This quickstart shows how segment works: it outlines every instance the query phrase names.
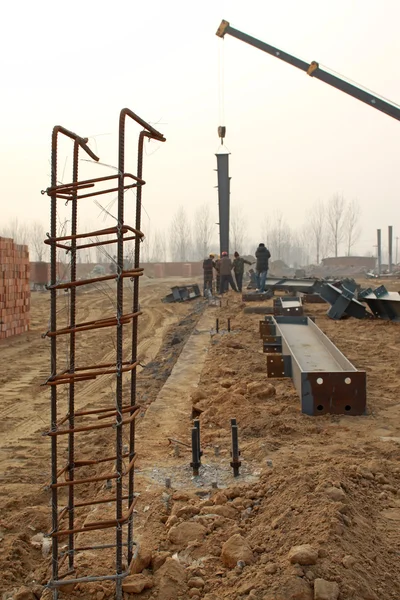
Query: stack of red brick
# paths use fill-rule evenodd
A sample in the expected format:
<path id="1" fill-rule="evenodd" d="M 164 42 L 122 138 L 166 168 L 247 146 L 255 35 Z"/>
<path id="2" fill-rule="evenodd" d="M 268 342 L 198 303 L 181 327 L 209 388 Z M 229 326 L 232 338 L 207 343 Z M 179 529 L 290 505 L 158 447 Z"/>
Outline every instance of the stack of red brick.
<path id="1" fill-rule="evenodd" d="M 30 268 L 28 247 L 24 245 L 16 245 L 12 239 L 0 237 L 0 339 L 6 338 L 26 332 L 29 328 L 30 318 Z"/>

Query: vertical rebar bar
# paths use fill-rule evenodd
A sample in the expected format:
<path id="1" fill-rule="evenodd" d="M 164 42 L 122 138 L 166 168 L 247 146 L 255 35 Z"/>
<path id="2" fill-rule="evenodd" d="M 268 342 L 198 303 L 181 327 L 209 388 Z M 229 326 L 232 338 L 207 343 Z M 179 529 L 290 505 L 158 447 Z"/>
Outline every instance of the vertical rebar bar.
<path id="1" fill-rule="evenodd" d="M 238 440 L 238 429 L 236 419 L 232 418 L 231 421 L 231 426 L 232 448 L 231 452 L 232 460 L 230 464 L 233 469 L 234 478 L 235 477 L 239 476 L 239 468 L 241 465 L 239 458 L 240 454 Z"/>
<path id="2" fill-rule="evenodd" d="M 228 323 L 228 332 L 232 331 L 231 330 L 231 320 L 229 317 L 227 321 Z"/>
<path id="3" fill-rule="evenodd" d="M 51 193 L 50 214 L 50 234 L 52 241 L 50 247 L 50 280 L 51 286 L 56 285 L 57 273 L 57 251 L 55 239 L 57 234 L 57 203 L 56 192 Z M 51 481 L 53 485 L 51 490 L 52 512 L 52 532 L 58 531 L 58 488 L 54 485 L 57 481 L 57 436 L 51 436 Z M 52 134 L 51 175 L 51 187 L 54 188 L 57 184 L 57 147 L 58 127 L 54 127 Z M 57 291 L 52 286 L 50 296 L 50 331 L 55 333 L 57 325 Z M 57 429 L 57 386 L 52 386 L 51 391 L 51 432 Z M 58 536 L 52 537 L 52 580 L 58 580 Z M 57 336 L 52 336 L 50 341 L 51 351 L 51 375 L 54 376 L 57 371 Z M 53 592 L 53 599 L 57 600 L 58 596 L 58 591 L 56 587 Z"/>
<path id="4" fill-rule="evenodd" d="M 137 358 L 138 330 L 138 320 L 133 318 L 132 325 L 132 336 L 131 359 L 132 364 L 136 362 Z M 137 231 L 141 230 L 142 187 L 140 184 L 136 191 L 136 204 L 135 227 Z M 142 180 L 143 164 L 143 149 L 145 133 L 143 130 L 139 136 L 137 164 L 137 177 Z M 128 563 L 129 565 L 133 554 L 133 513 L 129 519 L 128 528 Z M 132 313 L 136 313 L 139 309 L 139 278 L 134 278 L 133 287 Z M 131 370 L 131 384 L 130 405 L 134 406 L 136 402 L 136 394 L 137 376 L 136 369 Z M 135 419 L 130 423 L 130 436 L 129 461 L 133 459 L 135 451 Z M 129 473 L 128 488 L 128 506 L 130 506 L 134 498 L 134 466 Z M 141 240 L 137 234 L 135 241 L 134 250 L 134 268 L 139 268 L 140 262 L 140 246 Z"/>
<path id="5" fill-rule="evenodd" d="M 217 317 L 216 322 L 216 333 L 220 332 L 219 331 L 219 320 Z"/>
<path id="6" fill-rule="evenodd" d="M 125 112 L 123 109 L 120 114 L 119 123 L 118 180 L 118 212 L 117 255 L 117 322 L 116 360 L 116 470 L 118 477 L 116 480 L 116 518 L 119 522 L 122 517 L 122 420 L 122 412 L 123 386 L 122 374 L 123 352 L 123 326 L 120 320 L 123 313 L 123 277 L 121 276 L 124 264 L 122 227 L 124 222 L 124 174 L 125 152 Z M 122 527 L 117 525 L 116 532 L 116 570 L 117 574 L 122 574 Z M 116 600 L 122 600 L 122 581 L 119 577 L 116 581 Z"/>
<path id="7" fill-rule="evenodd" d="M 70 327 L 72 330 L 70 336 L 69 372 L 74 374 L 75 368 L 75 333 L 73 330 L 76 323 L 76 287 L 72 286 L 70 292 Z M 68 437 L 68 467 L 70 480 L 74 480 L 74 456 L 75 452 L 74 441 L 74 434 L 72 431 Z M 69 428 L 73 430 L 75 419 L 75 388 L 73 380 L 69 385 Z M 70 485 L 68 491 L 69 495 L 68 500 L 68 517 L 70 530 L 74 530 L 74 492 L 75 486 Z M 72 196 L 71 213 L 71 235 L 74 236 L 77 232 L 77 190 L 75 189 Z M 71 282 L 76 280 L 77 269 L 76 268 L 76 239 L 72 237 L 71 244 L 71 257 L 70 278 Z M 73 163 L 73 183 L 78 182 L 79 143 L 76 139 L 74 142 Z M 70 534 L 68 543 L 69 557 L 69 568 L 73 570 L 74 562 L 74 534 Z"/>
<path id="8" fill-rule="evenodd" d="M 198 429 L 195 427 L 193 427 L 191 436 L 192 440 L 192 461 L 190 465 L 192 467 L 194 476 L 198 476 L 199 474 L 200 461 L 199 450 L 199 438 Z"/>
<path id="9" fill-rule="evenodd" d="M 201 449 L 201 445 L 200 428 L 200 421 L 197 419 L 193 421 L 194 428 L 195 427 L 196 427 L 198 434 L 198 442 L 199 456 L 200 460 L 203 453 Z"/>

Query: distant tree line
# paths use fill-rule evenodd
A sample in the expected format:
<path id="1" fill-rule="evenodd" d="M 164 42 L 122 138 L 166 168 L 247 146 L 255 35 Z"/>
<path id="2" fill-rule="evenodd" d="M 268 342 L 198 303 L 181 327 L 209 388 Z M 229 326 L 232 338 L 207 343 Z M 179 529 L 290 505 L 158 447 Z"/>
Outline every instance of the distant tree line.
<path id="1" fill-rule="evenodd" d="M 307 216 L 304 224 L 297 228 L 291 228 L 280 211 L 267 213 L 260 224 L 259 238 L 251 239 L 248 229 L 248 224 L 242 205 L 231 205 L 230 224 L 230 253 L 237 251 L 241 254 L 253 254 L 259 242 L 264 242 L 270 249 L 272 260 L 281 260 L 288 265 L 294 266 L 317 264 L 326 256 L 350 255 L 360 235 L 360 206 L 357 200 L 347 201 L 342 194 L 336 193 L 329 200 L 316 202 Z M 141 263 L 200 261 L 210 253 L 219 251 L 218 227 L 209 204 L 205 204 L 196 210 L 191 219 L 185 207 L 180 206 L 172 216 L 169 225 L 162 229 L 152 230 L 151 223 L 147 226 L 141 248 Z M 9 223 L 0 228 L 0 236 L 13 238 L 16 243 L 27 244 L 30 249 L 31 259 L 36 261 L 49 260 L 48 246 L 43 243 L 46 236 L 46 229 L 39 221 L 28 224 L 21 223 L 18 219 L 12 219 Z M 116 244 L 109 244 L 77 253 L 77 262 L 111 263 L 116 253 Z M 67 235 L 69 220 L 58 224 L 59 235 Z M 127 242 L 127 257 L 133 257 L 134 242 Z M 60 262 L 69 262 L 69 257 L 62 250 L 58 254 Z M 85 226 L 86 232 L 99 227 Z"/>

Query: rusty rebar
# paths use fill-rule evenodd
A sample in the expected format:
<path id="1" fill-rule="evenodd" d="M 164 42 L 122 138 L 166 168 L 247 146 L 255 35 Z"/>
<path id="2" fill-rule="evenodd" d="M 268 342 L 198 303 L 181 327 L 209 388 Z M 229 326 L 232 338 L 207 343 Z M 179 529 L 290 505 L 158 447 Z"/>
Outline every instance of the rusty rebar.
<path id="1" fill-rule="evenodd" d="M 117 179 L 118 180 L 128 178 L 132 179 L 136 182 L 128 186 L 124 185 L 124 189 L 129 189 L 138 185 L 140 186 L 145 184 L 146 182 L 129 173 L 119 173 L 119 174 L 100 177 L 74 183 L 60 184 L 56 186 L 52 186 L 43 191 L 42 194 L 46 194 L 50 196 L 56 195 L 57 198 L 72 200 L 73 195 L 75 194 L 78 200 L 88 196 L 81 196 L 77 195 L 79 190 L 94 187 L 96 183 Z M 115 188 L 111 188 L 107 190 L 100 190 L 91 194 L 91 196 L 100 195 L 106 193 L 118 191 L 119 187 Z M 63 197 L 59 195 L 63 193 Z"/>
<path id="2" fill-rule="evenodd" d="M 98 376 L 103 375 L 115 374 L 119 369 L 123 372 L 129 372 L 133 370 L 138 366 L 139 362 L 132 364 L 128 363 L 128 366 L 117 367 L 115 366 L 104 369 L 94 366 L 85 368 L 88 370 L 94 371 L 96 372 L 78 373 L 74 373 L 60 374 L 56 375 L 53 379 L 46 382 L 46 385 L 50 385 L 60 383 L 67 383 L 70 381 L 81 381 L 87 379 L 94 379 Z M 124 365 L 127 364 L 125 361 Z"/>
<path id="3" fill-rule="evenodd" d="M 164 136 L 146 123 L 142 121 L 140 123 L 145 129 L 139 134 L 137 164 L 137 175 L 141 180 L 143 176 L 143 159 L 144 141 L 146 137 L 149 139 L 155 139 L 162 142 L 166 141 Z M 142 189 L 142 185 L 137 188 L 136 201 L 136 210 L 135 229 L 141 230 Z M 135 362 L 137 358 L 138 326 L 137 320 L 132 322 L 132 350 L 131 361 Z M 135 279 L 133 283 L 133 291 L 132 312 L 139 311 L 139 280 Z M 131 404 L 135 405 L 136 399 L 137 374 L 136 370 L 131 372 Z M 128 563 L 132 558 L 133 524 L 131 520 L 128 525 Z M 140 264 L 140 240 L 136 238 L 134 250 L 134 269 L 139 268 Z M 135 452 L 135 422 L 131 423 L 130 438 L 130 454 L 133 456 Z M 128 491 L 129 489 L 129 501 L 133 500 L 134 488 L 134 470 L 129 478 Z M 131 118 L 135 118 L 137 115 L 130 114 Z"/>
<path id="4" fill-rule="evenodd" d="M 75 422 L 74 414 L 75 410 L 75 383 L 73 379 L 69 385 L 69 404 L 68 408 L 69 416 L 69 428 L 71 432 L 68 437 L 68 473 L 70 482 L 74 480 L 75 468 L 75 456 L 74 433 L 73 433 Z M 75 188 L 72 196 L 71 215 L 71 235 L 75 236 L 77 232 L 77 220 L 78 216 L 77 205 L 77 192 Z M 74 520 L 74 486 L 70 486 L 68 493 L 68 513 L 69 529 L 73 528 Z M 75 329 L 76 317 L 76 288 L 71 288 L 70 309 L 70 325 L 71 329 Z M 76 239 L 73 238 L 71 244 L 71 259 L 70 276 L 71 282 L 76 282 Z M 73 374 L 75 369 L 75 332 L 73 331 L 70 336 L 69 374 Z M 74 145 L 73 162 L 73 182 L 78 182 L 79 145 L 75 139 Z M 70 552 L 68 559 L 69 569 L 74 569 L 74 535 L 70 533 L 68 541 L 68 548 Z"/>
<path id="5" fill-rule="evenodd" d="M 110 423 L 99 424 L 87 426 L 64 430 L 53 430 L 46 433 L 49 437 L 53 437 L 61 435 L 65 435 L 71 433 L 79 433 L 83 432 L 103 429 L 107 428 L 112 427 L 118 428 L 121 424 L 128 424 L 135 419 L 137 415 L 140 411 L 138 408 L 128 419 L 117 421 L 121 417 L 122 420 L 122 411 L 117 410 L 117 420 Z"/>
<path id="6" fill-rule="evenodd" d="M 90 284 L 102 282 L 109 280 L 117 279 L 117 275 L 113 274 L 112 275 L 102 276 L 90 279 L 75 281 L 71 281 L 55 285 L 53 289 L 70 289 Z M 121 274 L 121 277 L 126 278 L 132 278 L 141 276 L 143 273 L 143 269 L 134 270 L 126 271 Z M 54 286 L 47 286 L 47 289 L 52 289 Z"/>
<path id="7" fill-rule="evenodd" d="M 50 234 L 45 242 L 50 246 L 51 265 L 49 290 L 51 303 L 49 331 L 44 335 L 50 338 L 51 352 L 51 372 L 46 384 L 51 386 L 51 426 L 47 434 L 51 439 L 52 470 L 51 475 L 52 511 L 52 574 L 50 582 L 54 600 L 58 599 L 58 587 L 65 584 L 61 579 L 74 572 L 74 558 L 76 551 L 75 534 L 102 529 L 115 528 L 115 543 L 87 548 L 116 547 L 115 565 L 116 575 L 98 577 L 74 578 L 71 582 L 111 579 L 116 581 L 116 600 L 122 600 L 122 578 L 127 574 L 122 571 L 122 547 L 128 547 L 128 561 L 132 559 L 133 539 L 133 512 L 138 498 L 134 495 L 135 445 L 135 420 L 141 409 L 136 403 L 136 377 L 139 309 L 139 277 L 144 273 L 140 266 L 141 218 L 142 187 L 145 183 L 142 177 L 144 140 L 147 138 L 165 142 L 164 136 L 130 110 L 124 108 L 119 115 L 118 175 L 78 181 L 79 148 L 83 148 L 95 161 L 99 160 L 87 146 L 87 140 L 59 126 L 53 129 L 51 162 L 52 170 L 50 187 L 45 191 L 51 198 Z M 116 313 L 111 316 L 76 324 L 78 286 L 116 280 Z M 116 327 L 116 361 L 95 365 L 80 366 L 76 364 L 76 334 L 87 331 L 101 329 L 107 327 Z M 78 233 L 78 200 L 118 191 L 117 226 L 88 233 Z M 117 244 L 117 273 L 77 281 L 77 258 L 79 250 L 113 243 Z M 116 375 L 115 406 L 75 411 L 75 385 L 105 375 Z M 75 434 L 105 429 L 115 429 L 115 454 L 104 458 L 80 459 L 76 457 Z M 59 132 L 74 140 L 74 150 L 72 183 L 59 184 L 57 180 L 57 138 Z M 137 176 L 125 172 L 125 124 L 127 116 L 145 129 L 139 134 Z M 75 487 L 109 480 L 115 480 L 115 495 L 101 499 L 88 498 L 80 503 L 75 502 Z M 115 518 L 98 521 L 86 521 L 82 526 L 75 522 L 76 509 L 104 503 L 115 503 Z M 57 199 L 71 201 L 71 235 L 57 236 Z M 70 294 L 69 320 L 67 325 L 57 329 L 57 292 L 62 289 L 68 290 Z M 135 228 L 124 224 L 124 193 L 130 188 L 137 188 Z M 71 254 L 70 281 L 57 283 L 57 248 Z M 57 341 L 59 335 L 69 335 L 69 360 L 67 368 L 57 374 Z M 57 388 L 64 384 L 68 386 L 68 414 L 57 422 Z M 59 435 L 68 435 L 68 463 L 61 469 L 57 469 L 57 439 Z M 111 472 L 102 474 L 95 471 L 92 477 L 76 478 L 76 469 L 96 466 L 107 462 L 116 464 Z M 123 314 L 124 281 L 127 277 L 133 281 L 132 313 Z M 124 360 L 123 326 L 128 324 L 132 327 L 132 344 L 130 361 Z M 134 244 L 134 267 L 124 271 L 124 243 L 133 240 Z M 131 372 L 131 394 L 127 404 L 123 404 L 122 374 Z M 58 512 L 58 488 L 67 488 L 67 505 Z M 68 537 L 67 551 L 60 558 L 58 552 L 58 539 Z M 129 427 L 129 449 L 123 453 L 123 426 Z M 118 187 L 99 186 L 95 184 L 114 180 L 118 181 Z M 60 576 L 60 567 L 68 556 L 68 571 Z M 99 421 L 94 423 L 92 418 L 77 425 L 76 419 L 90 415 Z M 68 520 L 68 529 L 60 530 L 59 525 L 61 519 Z M 123 542 L 123 525 L 128 526 L 127 543 Z M 123 494 L 126 478 L 128 479 L 128 493 Z M 127 510 L 124 514 L 123 504 L 127 499 Z M 128 465 L 124 465 L 124 459 L 129 459 Z M 68 428 L 59 429 L 64 423 Z M 106 236 L 114 239 L 98 239 Z"/>
<path id="8" fill-rule="evenodd" d="M 110 227 L 110 228 L 77 234 L 73 234 L 65 236 L 50 236 L 43 242 L 48 245 L 54 242 L 57 242 L 81 239 L 93 237 L 98 237 L 102 235 L 118 234 L 118 226 Z M 121 229 L 122 233 L 126 233 L 130 232 L 142 238 L 144 235 L 141 231 L 133 228 L 125 224 Z M 112 241 L 115 243 L 116 239 Z"/>
<path id="9" fill-rule="evenodd" d="M 127 314 L 123 316 L 122 311 L 119 311 L 117 306 L 117 317 L 109 317 L 104 319 L 76 324 L 74 328 L 68 327 L 53 331 L 53 330 L 46 332 L 45 336 L 50 337 L 55 337 L 59 335 L 69 334 L 73 331 L 76 333 L 96 329 L 114 326 L 118 326 L 122 327 L 122 325 L 127 323 L 131 320 L 136 318 L 142 314 L 141 312 Z"/>
<path id="10" fill-rule="evenodd" d="M 57 174 L 58 134 L 61 133 L 70 138 L 88 154 L 93 160 L 99 161 L 98 157 L 93 153 L 87 145 L 87 139 L 83 138 L 61 126 L 54 126 L 52 134 L 51 165 L 51 186 L 54 188 L 57 184 Z M 50 204 L 50 236 L 54 239 L 57 235 L 57 202 L 56 191 L 50 194 L 51 199 Z M 50 328 L 51 332 L 55 332 L 57 328 L 57 294 L 56 290 L 51 290 L 50 295 Z M 55 243 L 50 244 L 50 284 L 55 285 L 57 277 L 57 251 Z M 57 442 L 56 438 L 52 438 L 51 445 L 51 475 L 52 483 L 57 482 Z M 52 488 L 52 530 L 57 532 L 58 526 L 58 492 L 56 488 Z M 56 427 L 57 417 L 57 387 L 51 387 L 51 430 Z M 58 544 L 57 540 L 53 540 L 52 549 L 52 580 L 58 579 Z M 55 375 L 57 368 L 57 341 L 56 337 L 52 337 L 50 346 L 51 350 L 51 375 Z M 58 596 L 56 591 L 53 596 L 55 600 Z"/>

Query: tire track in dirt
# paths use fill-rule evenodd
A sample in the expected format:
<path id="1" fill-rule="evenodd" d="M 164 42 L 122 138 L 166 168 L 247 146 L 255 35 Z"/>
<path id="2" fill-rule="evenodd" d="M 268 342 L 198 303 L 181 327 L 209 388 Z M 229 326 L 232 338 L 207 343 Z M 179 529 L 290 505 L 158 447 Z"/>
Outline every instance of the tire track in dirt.
<path id="1" fill-rule="evenodd" d="M 50 356 L 49 339 L 41 339 L 41 334 L 47 330 L 49 311 L 49 299 L 47 294 L 35 293 L 32 297 L 32 329 L 28 334 L 0 343 L 3 366 L 0 379 L 0 431 L 1 435 L 0 460 L 0 512 L 6 516 L 7 529 L 4 530 L 0 521 L 0 535 L 4 552 L 0 557 L 0 571 L 3 577 L 0 592 L 22 584 L 34 565 L 41 564 L 42 560 L 28 543 L 23 551 L 26 556 L 23 567 L 15 560 L 9 561 L 7 557 L 23 544 L 21 535 L 27 539 L 34 534 L 26 527 L 35 521 L 34 515 L 41 514 L 45 520 L 42 525 L 35 525 L 43 532 L 48 528 L 50 515 L 49 494 L 43 486 L 49 482 L 50 458 L 49 439 L 40 435 L 49 428 L 49 388 L 39 386 L 49 376 Z M 139 320 L 139 336 L 138 355 L 143 362 L 151 361 L 157 355 L 166 328 L 190 312 L 190 305 L 169 306 L 160 302 L 160 297 L 169 292 L 169 283 L 150 281 L 141 286 L 140 303 L 143 314 Z M 95 364 L 115 361 L 115 351 L 111 334 L 100 339 L 92 332 L 77 339 L 80 364 Z M 99 318 L 111 312 L 102 292 L 79 295 L 77 322 Z M 104 377 L 97 380 L 77 386 L 77 405 L 81 408 L 110 402 Z M 67 408 L 66 391 L 60 393 L 60 417 Z M 68 440 L 60 442 L 60 465 Z M 58 365 L 63 365 L 65 347 L 62 342 Z M 58 321 L 61 326 L 66 322 L 67 314 L 64 308 Z M 107 451 L 107 439 L 105 435 L 100 441 L 99 447 Z M 91 448 L 97 441 L 88 436 L 85 443 Z M 125 348 L 129 347 L 130 335 L 127 333 Z M 116 376 L 110 375 L 110 386 Z M 132 301 L 127 293 L 127 303 Z M 89 449 L 82 446 L 84 453 Z"/>

